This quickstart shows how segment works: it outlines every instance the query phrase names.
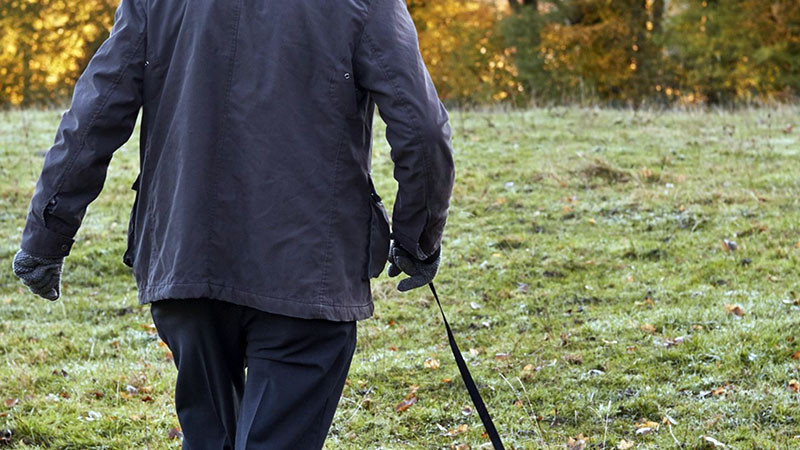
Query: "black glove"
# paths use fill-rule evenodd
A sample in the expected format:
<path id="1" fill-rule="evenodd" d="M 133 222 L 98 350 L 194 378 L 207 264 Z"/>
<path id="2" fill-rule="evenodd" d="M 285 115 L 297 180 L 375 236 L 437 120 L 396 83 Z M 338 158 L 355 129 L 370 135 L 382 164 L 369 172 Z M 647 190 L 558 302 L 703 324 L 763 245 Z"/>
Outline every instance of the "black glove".
<path id="1" fill-rule="evenodd" d="M 440 256 L 441 248 L 437 249 L 431 256 L 424 260 L 419 260 L 407 251 L 392 242 L 390 248 L 388 257 L 389 265 L 387 272 L 390 277 L 394 277 L 402 273 L 406 273 L 410 277 L 399 281 L 397 288 L 399 291 L 403 292 L 426 285 L 432 281 L 437 273 L 441 258 Z"/>
<path id="2" fill-rule="evenodd" d="M 63 258 L 45 258 L 32 255 L 20 249 L 15 256 L 13 262 L 13 270 L 16 276 L 35 294 L 52 301 L 57 300 L 60 296 L 60 282 L 63 263 Z"/>

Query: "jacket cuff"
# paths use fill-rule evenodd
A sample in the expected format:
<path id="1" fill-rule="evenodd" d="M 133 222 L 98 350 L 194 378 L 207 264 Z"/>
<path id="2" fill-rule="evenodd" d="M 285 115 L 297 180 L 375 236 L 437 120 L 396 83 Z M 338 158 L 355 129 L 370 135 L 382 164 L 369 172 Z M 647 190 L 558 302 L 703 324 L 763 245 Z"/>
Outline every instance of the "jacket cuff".
<path id="1" fill-rule="evenodd" d="M 48 258 L 58 258 L 68 256 L 75 239 L 50 230 L 41 225 L 36 217 L 29 213 L 22 237 L 21 249 L 30 254 L 36 256 Z"/>

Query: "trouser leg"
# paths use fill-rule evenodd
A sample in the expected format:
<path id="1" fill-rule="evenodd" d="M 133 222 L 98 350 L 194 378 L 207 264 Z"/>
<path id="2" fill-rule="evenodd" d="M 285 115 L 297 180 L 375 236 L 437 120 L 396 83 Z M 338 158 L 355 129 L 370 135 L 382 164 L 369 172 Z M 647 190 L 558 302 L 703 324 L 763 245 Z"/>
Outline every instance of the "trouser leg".
<path id="1" fill-rule="evenodd" d="M 237 418 L 244 387 L 244 343 L 239 324 L 243 309 L 230 303 L 209 299 L 196 299 L 170 299 L 154 302 L 151 306 L 151 313 L 159 335 L 172 352 L 178 373 L 175 391 L 175 402 L 177 414 L 184 435 L 183 446 L 185 450 L 207 449 L 211 450 L 234 449 Z"/>
<path id="2" fill-rule="evenodd" d="M 344 385 L 356 345 L 356 322 L 339 322 L 299 319 L 251 310 L 245 322 L 247 377 L 236 437 L 236 449 L 285 449 L 300 450 L 321 448 L 327 435 Z"/>

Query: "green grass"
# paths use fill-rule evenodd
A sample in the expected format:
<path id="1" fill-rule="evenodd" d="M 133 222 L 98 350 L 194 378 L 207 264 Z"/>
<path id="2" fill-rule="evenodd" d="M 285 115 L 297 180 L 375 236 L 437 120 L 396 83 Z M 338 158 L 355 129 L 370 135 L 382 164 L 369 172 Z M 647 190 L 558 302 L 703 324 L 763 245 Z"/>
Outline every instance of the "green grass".
<path id="1" fill-rule="evenodd" d="M 706 435 L 735 448 L 800 448 L 800 394 L 791 391 L 791 380 L 800 379 L 800 361 L 790 356 L 800 350 L 800 108 L 782 107 L 769 110 L 644 112 L 568 108 L 519 112 L 451 112 L 457 172 L 438 286 L 459 342 L 509 448 L 560 448 L 582 433 L 589 448 L 615 448 L 624 439 L 639 448 L 704 448 Z M 0 430 L 10 430 L 11 437 L 0 443 L 15 448 L 175 448 L 180 443 L 167 435 L 178 424 L 171 399 L 175 370 L 152 329 L 148 307 L 137 306 L 134 279 L 121 261 L 137 166 L 138 132 L 114 157 L 104 191 L 90 208 L 65 267 L 62 299 L 54 304 L 30 295 L 9 271 L 42 160 L 37 152 L 49 148 L 59 119 L 57 110 L 0 112 L 0 360 Z M 434 302 L 424 289 L 401 295 L 385 275 L 374 281 L 375 316 L 359 325 L 358 347 L 326 448 L 449 448 L 460 445 L 487 449 L 488 441 L 458 376 Z M 379 191 L 390 202 L 395 188 L 381 123 L 377 124 L 374 168 Z M 402 413 L 394 409 L 414 385 L 418 402 Z M 637 434 L 637 423 L 658 422 L 653 432 Z M 726 310 L 726 304 L 741 306 L 741 317 Z M 724 239 L 737 242 L 736 251 L 725 250 Z M 440 361 L 438 369 L 426 367 L 428 357 Z M 467 432 L 447 434 L 464 424 Z"/>

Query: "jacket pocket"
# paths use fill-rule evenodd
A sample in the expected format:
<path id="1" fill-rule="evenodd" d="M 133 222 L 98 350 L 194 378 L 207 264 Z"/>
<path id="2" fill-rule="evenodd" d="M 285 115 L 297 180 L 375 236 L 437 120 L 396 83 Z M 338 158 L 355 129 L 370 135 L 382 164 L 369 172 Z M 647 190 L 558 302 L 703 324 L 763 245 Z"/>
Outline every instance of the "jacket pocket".
<path id="1" fill-rule="evenodd" d="M 139 196 L 139 191 L 140 175 L 137 175 L 136 179 L 131 187 L 136 193 L 133 204 L 129 221 L 127 236 L 127 247 L 123 257 L 123 263 L 129 267 L 133 267 L 133 249 L 135 234 L 136 223 L 135 218 L 137 211 Z"/>
<path id="2" fill-rule="evenodd" d="M 378 277 L 382 272 L 387 262 L 391 238 L 389 218 L 381 200 L 374 188 L 370 178 L 370 210 L 369 233 L 367 257 L 366 279 Z"/>

